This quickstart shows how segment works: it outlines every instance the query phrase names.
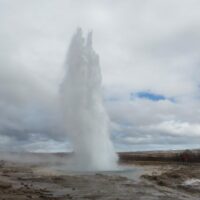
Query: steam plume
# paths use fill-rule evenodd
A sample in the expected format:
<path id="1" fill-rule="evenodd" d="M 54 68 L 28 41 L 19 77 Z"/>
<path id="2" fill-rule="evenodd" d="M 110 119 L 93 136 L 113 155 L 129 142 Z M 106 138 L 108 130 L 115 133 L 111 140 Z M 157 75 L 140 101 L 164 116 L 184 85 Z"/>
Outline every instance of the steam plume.
<path id="1" fill-rule="evenodd" d="M 79 28 L 73 37 L 68 51 L 66 67 L 66 74 L 62 86 L 62 102 L 66 131 L 69 135 L 73 143 L 74 148 L 75 160 L 73 168 L 84 170 L 110 170 L 115 167 L 117 158 L 109 134 L 109 119 L 102 102 L 102 91 L 101 84 L 102 80 L 98 56 L 93 49 L 92 44 L 92 32 L 88 33 L 87 39 L 83 38 L 82 30 Z"/>

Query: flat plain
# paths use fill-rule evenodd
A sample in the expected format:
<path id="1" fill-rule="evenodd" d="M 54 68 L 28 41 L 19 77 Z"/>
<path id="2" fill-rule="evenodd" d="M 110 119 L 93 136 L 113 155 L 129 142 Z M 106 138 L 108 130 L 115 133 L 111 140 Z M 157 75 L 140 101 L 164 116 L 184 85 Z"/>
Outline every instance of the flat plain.
<path id="1" fill-rule="evenodd" d="M 10 154 L 1 157 L 0 166 L 0 200 L 26 200 L 30 199 L 35 200 L 63 200 L 72 199 L 77 200 L 81 199 L 88 200 L 135 200 L 158 200 L 156 199 L 165 200 L 184 200 L 188 199 L 195 200 L 200 199 L 200 164 L 187 162 L 188 163 L 182 162 L 145 161 L 145 159 L 138 161 L 136 158 L 134 161 L 134 152 L 129 162 L 125 159 L 121 159 L 120 166 L 126 168 L 133 169 L 133 176 L 128 177 L 126 172 L 117 173 L 94 172 L 90 173 L 81 172 L 83 173 L 69 172 L 64 170 L 60 170 L 58 166 L 63 166 L 65 162 L 69 157 L 68 155 L 60 154 L 51 155 L 47 154 Z M 130 153 L 124 153 L 119 157 L 121 158 L 125 155 L 130 155 Z M 147 155 L 149 153 L 143 153 L 143 155 Z"/>

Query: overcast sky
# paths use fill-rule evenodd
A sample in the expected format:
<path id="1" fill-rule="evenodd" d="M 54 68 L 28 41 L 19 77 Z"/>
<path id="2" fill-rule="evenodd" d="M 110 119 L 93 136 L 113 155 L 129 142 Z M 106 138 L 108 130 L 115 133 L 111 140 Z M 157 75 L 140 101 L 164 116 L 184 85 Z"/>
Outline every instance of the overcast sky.
<path id="1" fill-rule="evenodd" d="M 200 0 L 125 0 L 83 0 L 0 0 L 0 150 L 53 151 L 65 151 L 71 148 L 70 143 L 66 137 L 66 133 L 61 129 L 58 101 L 59 87 L 63 77 L 66 54 L 70 40 L 77 27 L 82 27 L 85 33 L 93 29 L 94 36 L 94 47 L 100 56 L 100 60 L 103 78 L 103 85 L 104 101 L 111 120 L 111 127 L 112 139 L 117 150 L 121 151 L 163 149 L 200 148 L 200 11 Z"/>

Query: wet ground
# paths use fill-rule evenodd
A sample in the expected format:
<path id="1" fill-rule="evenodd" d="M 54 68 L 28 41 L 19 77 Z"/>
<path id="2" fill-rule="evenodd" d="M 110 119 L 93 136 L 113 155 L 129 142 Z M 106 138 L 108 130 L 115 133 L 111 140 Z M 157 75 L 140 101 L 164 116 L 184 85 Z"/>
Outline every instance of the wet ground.
<path id="1" fill-rule="evenodd" d="M 149 162 L 145 163 L 137 163 L 130 165 L 124 165 L 124 170 L 113 172 L 92 172 L 88 173 L 80 172 L 71 172 L 63 170 L 57 170 L 55 166 L 50 166 L 47 164 L 32 164 L 7 161 L 0 161 L 0 200 L 26 200 L 30 199 L 35 200 L 43 199 L 54 200 L 63 200 L 72 199 L 77 200 L 81 199 L 88 200 L 130 200 L 173 200 L 184 200 L 188 199 L 195 200 L 200 199 L 200 167 L 199 165 L 160 163 L 153 164 Z"/>

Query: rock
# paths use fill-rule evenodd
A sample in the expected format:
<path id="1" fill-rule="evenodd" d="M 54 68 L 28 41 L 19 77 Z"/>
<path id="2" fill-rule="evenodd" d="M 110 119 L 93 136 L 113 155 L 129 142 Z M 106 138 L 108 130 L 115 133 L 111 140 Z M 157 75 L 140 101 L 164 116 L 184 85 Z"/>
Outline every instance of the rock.
<path id="1" fill-rule="evenodd" d="M 4 182 L 1 182 L 0 180 L 0 188 L 3 189 L 8 189 L 12 187 L 12 184 Z"/>
<path id="2" fill-rule="evenodd" d="M 3 168 L 5 164 L 5 161 L 1 160 L 0 163 L 0 168 Z"/>

